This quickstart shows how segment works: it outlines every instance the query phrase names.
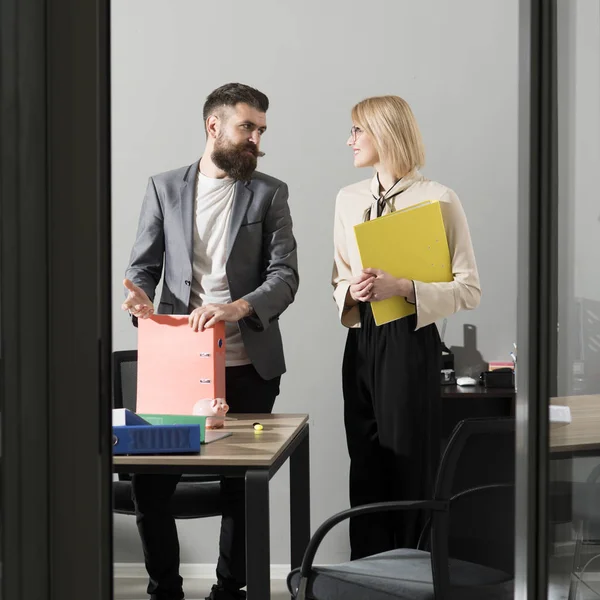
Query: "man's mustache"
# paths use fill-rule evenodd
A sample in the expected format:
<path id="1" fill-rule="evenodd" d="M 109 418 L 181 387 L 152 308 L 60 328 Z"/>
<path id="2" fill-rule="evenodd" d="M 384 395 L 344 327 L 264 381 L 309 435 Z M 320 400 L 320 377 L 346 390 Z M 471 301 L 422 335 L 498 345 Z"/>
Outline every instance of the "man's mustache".
<path id="1" fill-rule="evenodd" d="M 265 153 L 256 149 L 256 147 L 252 145 L 244 145 L 241 150 L 248 150 L 252 152 L 256 157 L 264 157 Z"/>

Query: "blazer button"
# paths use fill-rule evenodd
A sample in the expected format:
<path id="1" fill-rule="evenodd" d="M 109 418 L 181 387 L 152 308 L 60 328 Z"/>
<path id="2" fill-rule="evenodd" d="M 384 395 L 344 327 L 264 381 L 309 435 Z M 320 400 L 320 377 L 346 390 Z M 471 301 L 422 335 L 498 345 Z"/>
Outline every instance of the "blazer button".
<path id="1" fill-rule="evenodd" d="M 189 280 L 185 280 L 185 285 L 189 286 L 191 285 L 191 281 Z"/>

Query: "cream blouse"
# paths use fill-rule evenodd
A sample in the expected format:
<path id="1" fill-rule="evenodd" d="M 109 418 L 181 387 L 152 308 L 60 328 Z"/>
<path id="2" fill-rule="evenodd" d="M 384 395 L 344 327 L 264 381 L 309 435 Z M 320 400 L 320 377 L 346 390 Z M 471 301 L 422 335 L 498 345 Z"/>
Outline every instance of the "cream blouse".
<path id="1" fill-rule="evenodd" d="M 467 221 L 458 196 L 450 189 L 438 183 L 425 179 L 418 171 L 403 178 L 385 193 L 385 198 L 391 199 L 385 204 L 383 214 L 389 213 L 391 204 L 398 210 L 428 200 L 439 200 L 441 208 L 452 261 L 453 281 L 428 283 L 415 281 L 417 320 L 416 330 L 463 309 L 475 309 L 480 302 L 481 292 L 479 278 Z M 338 306 L 341 323 L 347 327 L 360 327 L 359 306 L 346 307 L 346 297 L 353 279 L 361 274 L 362 268 L 353 226 L 363 222 L 366 212 L 370 211 L 371 219 L 377 216 L 377 201 L 380 196 L 378 179 L 376 174 L 373 179 L 359 182 L 341 189 L 336 199 L 334 233 L 334 263 L 332 279 L 335 300 Z"/>

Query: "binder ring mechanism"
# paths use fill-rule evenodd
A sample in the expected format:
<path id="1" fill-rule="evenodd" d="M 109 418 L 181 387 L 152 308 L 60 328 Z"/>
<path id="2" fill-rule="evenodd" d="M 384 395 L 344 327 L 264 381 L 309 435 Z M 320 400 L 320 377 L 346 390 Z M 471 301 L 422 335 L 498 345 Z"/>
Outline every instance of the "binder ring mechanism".
<path id="1" fill-rule="evenodd" d="M 115 435 L 113 435 L 113 446 L 116 446 L 117 445 L 119 440 L 117 436 Z"/>

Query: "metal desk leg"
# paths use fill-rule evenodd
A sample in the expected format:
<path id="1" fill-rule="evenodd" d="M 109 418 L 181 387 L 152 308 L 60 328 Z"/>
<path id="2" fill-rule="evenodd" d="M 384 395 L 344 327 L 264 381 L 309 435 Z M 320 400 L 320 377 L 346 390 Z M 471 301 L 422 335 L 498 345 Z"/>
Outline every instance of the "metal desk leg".
<path id="1" fill-rule="evenodd" d="M 290 506 L 291 528 L 291 565 L 292 569 L 300 567 L 304 553 L 310 540 L 310 465 L 308 424 L 305 436 L 290 457 Z"/>
<path id="2" fill-rule="evenodd" d="M 269 507 L 269 473 L 265 470 L 248 470 L 245 477 L 246 491 L 246 556 L 247 600 L 270 600 L 270 530 Z"/>

